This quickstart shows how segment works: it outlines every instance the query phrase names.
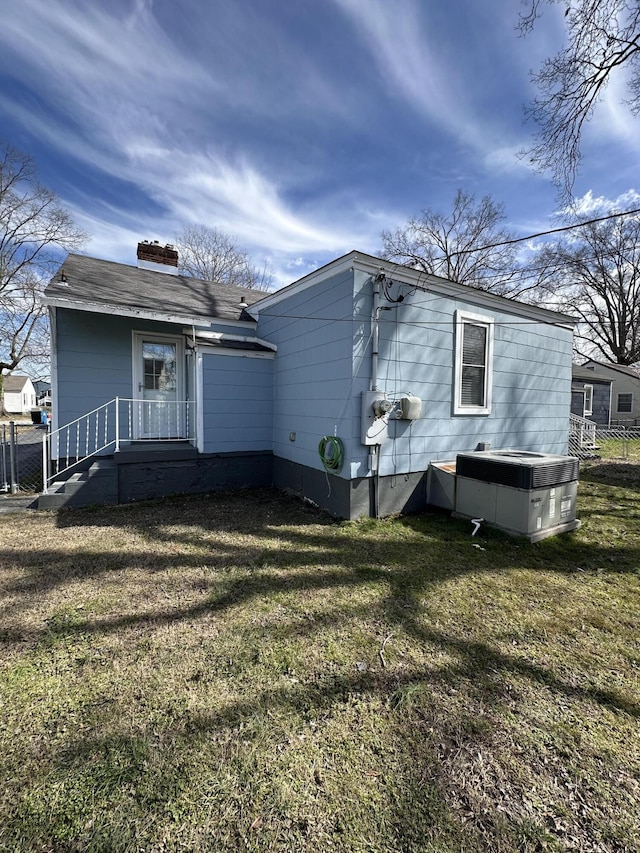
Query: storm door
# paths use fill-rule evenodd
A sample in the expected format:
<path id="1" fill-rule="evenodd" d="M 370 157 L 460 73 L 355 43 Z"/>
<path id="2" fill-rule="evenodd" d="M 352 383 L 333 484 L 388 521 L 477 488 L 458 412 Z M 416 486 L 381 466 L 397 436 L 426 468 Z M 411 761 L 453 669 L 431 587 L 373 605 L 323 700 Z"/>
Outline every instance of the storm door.
<path id="1" fill-rule="evenodd" d="M 159 336 L 136 334 L 134 349 L 134 397 L 131 414 L 134 437 L 140 439 L 170 440 L 182 438 L 185 426 L 183 384 L 184 348 L 182 339 Z"/>

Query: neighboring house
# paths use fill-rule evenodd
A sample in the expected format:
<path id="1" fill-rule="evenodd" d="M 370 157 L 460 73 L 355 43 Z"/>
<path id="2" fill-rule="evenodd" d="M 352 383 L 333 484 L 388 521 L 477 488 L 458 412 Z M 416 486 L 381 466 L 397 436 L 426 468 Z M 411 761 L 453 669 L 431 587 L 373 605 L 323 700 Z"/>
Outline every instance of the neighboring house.
<path id="1" fill-rule="evenodd" d="M 343 519 L 417 510 L 426 504 L 426 473 L 431 461 L 450 459 L 479 445 L 563 454 L 567 452 L 571 387 L 572 318 L 461 285 L 355 251 L 335 260 L 281 290 L 269 294 L 177 276 L 172 252 L 158 251 L 158 263 L 170 264 L 165 273 L 71 254 L 45 291 L 52 328 L 53 454 L 63 468 L 65 452 L 81 456 L 93 433 L 104 435 L 103 460 L 92 468 L 102 479 L 107 500 L 128 501 L 168 494 L 267 485 L 293 491 Z M 148 263 L 151 243 L 139 244 Z M 54 431 L 77 418 L 80 426 Z"/>
<path id="2" fill-rule="evenodd" d="M 594 372 L 574 363 L 572 368 L 571 403 L 571 413 L 591 421 L 602 427 L 609 427 L 611 416 L 611 392 L 612 380 L 596 377 Z"/>
<path id="3" fill-rule="evenodd" d="M 33 382 L 37 400 L 36 405 L 42 407 L 51 407 L 51 384 L 43 380 L 37 380 Z"/>
<path id="4" fill-rule="evenodd" d="M 611 425 L 635 426 L 640 424 L 640 374 L 636 369 L 620 365 L 588 360 L 582 366 L 582 371 L 586 374 L 598 379 L 608 379 L 612 382 L 611 395 Z"/>
<path id="5" fill-rule="evenodd" d="M 3 401 L 5 411 L 9 414 L 29 414 L 32 408 L 36 406 L 36 393 L 32 381 L 28 376 L 12 374 L 8 374 L 3 377 Z"/>

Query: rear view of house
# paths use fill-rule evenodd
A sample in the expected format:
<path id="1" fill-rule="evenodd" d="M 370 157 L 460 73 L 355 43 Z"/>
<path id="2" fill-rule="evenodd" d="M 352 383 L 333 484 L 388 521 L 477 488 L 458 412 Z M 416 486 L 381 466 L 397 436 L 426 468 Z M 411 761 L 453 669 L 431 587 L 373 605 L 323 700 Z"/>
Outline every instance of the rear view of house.
<path id="1" fill-rule="evenodd" d="M 589 360 L 582 365 L 581 370 L 586 377 L 592 377 L 593 381 L 609 381 L 611 385 L 611 425 L 621 425 L 627 427 L 640 425 L 640 374 L 636 369 L 621 365 Z"/>
<path id="2" fill-rule="evenodd" d="M 51 450 L 60 476 L 77 480 L 50 489 L 49 505 L 95 499 L 90 472 L 77 473 L 78 460 L 90 455 L 94 484 L 101 476 L 109 500 L 126 501 L 169 494 L 272 484 L 296 492 L 339 517 L 348 518 L 417 510 L 425 504 L 429 464 L 479 448 L 517 448 L 530 452 L 566 454 L 571 392 L 572 318 L 480 291 L 353 251 L 271 295 L 178 276 L 171 252 L 158 253 L 152 270 L 71 254 L 46 291 L 53 336 L 52 383 L 54 422 Z"/>
<path id="3" fill-rule="evenodd" d="M 608 428 L 611 422 L 612 380 L 594 374 L 594 371 L 574 364 L 572 368 L 572 384 L 571 413 L 576 416 L 591 421 L 599 426 Z"/>

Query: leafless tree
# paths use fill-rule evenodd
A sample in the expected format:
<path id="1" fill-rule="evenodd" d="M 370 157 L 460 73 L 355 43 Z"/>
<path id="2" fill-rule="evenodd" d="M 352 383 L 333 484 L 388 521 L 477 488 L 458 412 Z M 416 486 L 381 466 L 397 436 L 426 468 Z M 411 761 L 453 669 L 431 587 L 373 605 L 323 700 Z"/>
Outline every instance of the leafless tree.
<path id="1" fill-rule="evenodd" d="M 4 142 L 0 142 L 0 374 L 14 370 L 26 358 L 32 363 L 48 359 L 49 349 L 48 329 L 40 300 L 42 289 L 61 260 L 61 252 L 79 247 L 88 238 L 75 225 L 69 212 L 62 206 L 54 193 L 40 185 L 34 161 Z"/>
<path id="2" fill-rule="evenodd" d="M 447 279 L 503 295 L 523 297 L 533 287 L 523 283 L 522 272 L 517 262 L 516 249 L 508 242 L 513 236 L 502 224 L 505 218 L 503 205 L 495 202 L 490 196 L 484 196 L 478 203 L 473 195 L 458 189 L 450 214 L 425 209 L 419 217 L 412 217 L 406 225 L 391 232 L 382 232 L 382 256 Z"/>
<path id="3" fill-rule="evenodd" d="M 532 163 L 542 171 L 549 171 L 565 202 L 570 199 L 581 157 L 580 149 L 583 126 L 591 116 L 613 74 L 625 74 L 628 96 L 626 104 L 633 114 L 640 113 L 640 4 L 635 0 L 522 0 L 525 10 L 520 19 L 520 30 L 524 35 L 531 31 L 542 14 L 544 6 L 559 3 L 564 4 L 567 36 L 565 46 L 554 56 L 547 59 L 540 70 L 531 76 L 540 93 L 526 112 L 539 126 L 535 145 L 526 153 Z"/>
<path id="4" fill-rule="evenodd" d="M 554 301 L 564 310 L 575 315 L 580 321 L 575 338 L 577 353 L 587 357 L 601 357 L 605 360 L 622 365 L 633 365 L 640 362 L 640 217 L 624 216 L 602 222 L 585 224 L 573 230 L 545 250 L 540 259 L 546 270 L 546 281 L 553 281 Z"/>
<path id="5" fill-rule="evenodd" d="M 218 228 L 211 228 L 199 225 L 193 225 L 185 227 L 175 240 L 179 256 L 179 269 L 183 274 L 208 281 L 240 286 L 258 290 L 270 290 L 272 279 L 266 264 L 262 269 L 253 266 L 246 251 L 238 247 L 233 238 Z"/>

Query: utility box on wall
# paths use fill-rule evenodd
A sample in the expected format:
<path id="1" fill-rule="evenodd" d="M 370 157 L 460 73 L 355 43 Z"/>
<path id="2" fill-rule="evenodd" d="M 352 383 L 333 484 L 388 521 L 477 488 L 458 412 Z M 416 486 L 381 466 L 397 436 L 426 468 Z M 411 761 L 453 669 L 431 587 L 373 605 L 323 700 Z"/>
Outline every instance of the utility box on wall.
<path id="1" fill-rule="evenodd" d="M 396 417 L 399 419 L 413 421 L 419 419 L 422 414 L 422 402 L 420 398 L 413 396 L 403 396 L 396 402 Z"/>
<path id="2" fill-rule="evenodd" d="M 376 389 L 362 392 L 361 423 L 361 440 L 363 445 L 380 445 L 388 439 L 388 425 L 389 413 L 393 407 L 393 403 L 386 399 L 385 393 Z"/>

